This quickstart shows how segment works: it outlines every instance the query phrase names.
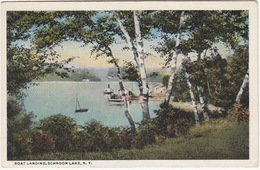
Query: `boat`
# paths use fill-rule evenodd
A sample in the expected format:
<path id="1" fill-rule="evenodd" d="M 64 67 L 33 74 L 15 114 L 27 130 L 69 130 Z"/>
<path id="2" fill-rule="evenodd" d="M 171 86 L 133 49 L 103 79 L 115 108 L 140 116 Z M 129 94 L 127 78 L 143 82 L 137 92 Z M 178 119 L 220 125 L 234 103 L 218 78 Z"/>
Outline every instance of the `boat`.
<path id="1" fill-rule="evenodd" d="M 109 103 L 115 105 L 124 105 L 125 104 L 125 100 L 123 99 L 114 99 L 110 98 L 109 100 L 108 98 Z"/>
<path id="2" fill-rule="evenodd" d="M 76 108 L 75 112 L 78 113 L 87 112 L 90 110 L 88 109 L 81 109 L 80 104 L 77 97 L 76 98 Z M 78 108 L 79 106 L 79 110 Z"/>
<path id="3" fill-rule="evenodd" d="M 104 92 L 104 97 L 108 99 L 110 99 L 112 95 L 113 96 L 114 95 L 114 91 L 111 87 L 110 89 L 110 84 L 108 84 L 108 87 L 104 89 L 103 94 Z"/>

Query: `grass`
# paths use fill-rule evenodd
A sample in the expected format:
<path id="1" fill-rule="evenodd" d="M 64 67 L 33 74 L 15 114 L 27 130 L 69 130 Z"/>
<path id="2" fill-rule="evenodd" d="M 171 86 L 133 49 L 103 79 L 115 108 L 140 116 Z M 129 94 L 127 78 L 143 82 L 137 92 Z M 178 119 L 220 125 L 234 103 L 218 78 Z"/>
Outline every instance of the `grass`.
<path id="1" fill-rule="evenodd" d="M 189 111 L 193 111 L 193 107 L 191 103 L 187 102 L 175 102 L 171 101 L 170 103 L 173 107 L 184 110 Z M 210 104 L 208 104 L 208 107 L 210 111 L 214 111 L 221 112 L 221 108 L 215 106 Z M 201 105 L 197 105 L 197 109 L 200 111 L 202 111 Z"/>
<path id="2" fill-rule="evenodd" d="M 183 137 L 167 139 L 164 144 L 153 145 L 149 145 L 142 149 L 137 149 L 125 150 L 127 149 L 116 150 L 112 152 L 83 153 L 50 153 L 35 155 L 28 155 L 19 159 L 22 160 L 133 160 L 176 159 L 180 159 L 184 160 L 191 159 L 249 159 L 249 127 L 248 123 L 240 123 L 240 124 L 226 120 L 221 119 L 210 121 L 209 123 L 196 126 L 192 127 L 188 135 Z"/>

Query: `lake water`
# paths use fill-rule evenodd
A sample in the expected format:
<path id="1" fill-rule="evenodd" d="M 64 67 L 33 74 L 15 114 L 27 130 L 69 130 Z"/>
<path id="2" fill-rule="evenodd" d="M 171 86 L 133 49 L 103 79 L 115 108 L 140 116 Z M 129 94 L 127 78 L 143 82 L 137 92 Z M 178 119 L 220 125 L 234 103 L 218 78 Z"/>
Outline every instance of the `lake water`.
<path id="1" fill-rule="evenodd" d="M 108 86 L 108 82 L 43 82 L 38 86 L 33 86 L 25 91 L 28 95 L 25 99 L 24 103 L 27 111 L 31 111 L 37 116 L 36 120 L 40 120 L 54 114 L 60 113 L 73 118 L 76 120 L 77 124 L 82 125 L 86 122 L 94 119 L 98 121 L 107 126 L 112 127 L 121 126 L 128 127 L 128 122 L 124 114 L 124 106 L 120 106 L 110 105 L 104 97 L 103 94 L 103 90 Z M 129 107 L 132 117 L 135 122 L 142 122 L 142 114 L 141 105 L 132 103 Z M 159 109 L 160 101 L 149 101 L 150 114 L 151 118 L 155 117 L 154 110 Z M 90 110 L 89 112 L 81 113 L 75 113 L 76 103 L 76 97 L 78 94 L 78 99 L 82 108 L 86 108 Z M 138 88 L 136 83 L 130 82 L 125 83 L 126 88 L 133 90 L 138 94 Z M 119 88 L 118 82 L 109 82 L 110 85 L 116 92 Z"/>

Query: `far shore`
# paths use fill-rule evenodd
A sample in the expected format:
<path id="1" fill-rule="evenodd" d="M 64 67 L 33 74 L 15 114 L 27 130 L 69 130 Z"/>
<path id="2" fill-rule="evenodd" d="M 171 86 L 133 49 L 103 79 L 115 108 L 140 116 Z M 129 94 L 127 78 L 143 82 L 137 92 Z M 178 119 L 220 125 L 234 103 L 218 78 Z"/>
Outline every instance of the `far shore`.
<path id="1" fill-rule="evenodd" d="M 31 83 L 91 83 L 102 82 L 100 81 L 35 81 L 33 82 Z"/>
<path id="2" fill-rule="evenodd" d="M 111 81 L 107 80 L 109 81 L 35 81 L 31 83 L 118 83 L 118 81 Z M 124 83 L 137 83 L 134 81 L 124 81 Z M 150 82 L 150 84 L 159 83 L 161 82 Z"/>

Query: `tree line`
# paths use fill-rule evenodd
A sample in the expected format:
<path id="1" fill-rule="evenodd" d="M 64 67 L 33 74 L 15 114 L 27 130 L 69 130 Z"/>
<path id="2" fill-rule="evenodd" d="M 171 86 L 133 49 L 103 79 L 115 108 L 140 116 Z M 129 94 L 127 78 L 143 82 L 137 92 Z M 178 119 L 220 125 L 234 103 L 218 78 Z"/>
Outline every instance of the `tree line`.
<path id="1" fill-rule="evenodd" d="M 54 73 L 49 74 L 44 77 L 37 80 L 38 81 L 83 81 L 83 79 L 88 79 L 90 81 L 100 81 L 100 78 L 95 75 L 95 73 L 93 73 L 87 69 L 83 69 L 71 68 L 71 70 L 68 74 L 68 77 L 63 78 Z"/>

